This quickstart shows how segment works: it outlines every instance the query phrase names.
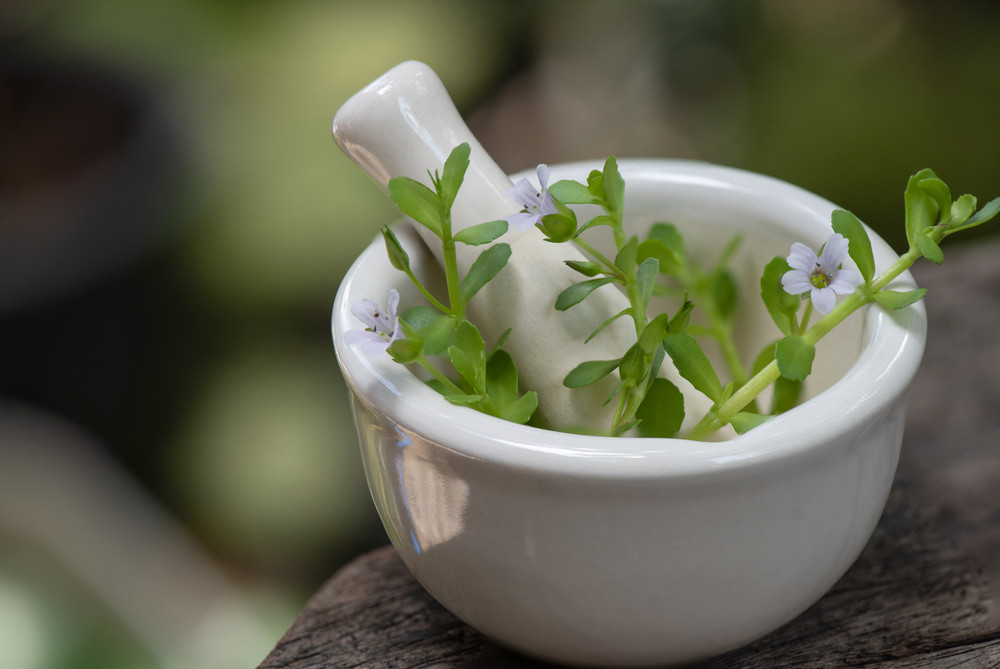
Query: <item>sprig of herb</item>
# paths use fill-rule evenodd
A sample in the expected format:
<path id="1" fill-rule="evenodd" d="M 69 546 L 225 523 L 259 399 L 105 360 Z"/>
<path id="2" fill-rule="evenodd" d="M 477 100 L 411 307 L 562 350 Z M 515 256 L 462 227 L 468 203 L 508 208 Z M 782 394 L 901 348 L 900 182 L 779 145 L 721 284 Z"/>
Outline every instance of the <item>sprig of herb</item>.
<path id="1" fill-rule="evenodd" d="M 523 207 L 505 220 L 484 222 L 452 234 L 451 209 L 469 164 L 470 146 L 462 143 L 448 156 L 441 173 L 429 173 L 431 187 L 403 176 L 390 179 L 387 191 L 399 210 L 432 232 L 440 240 L 447 293 L 446 301 L 435 296 L 412 271 L 406 251 L 389 227 L 381 231 L 391 264 L 409 277 L 428 302 L 396 316 L 398 296 L 392 291 L 386 312 L 367 299 L 353 311 L 367 327 L 349 338 L 370 353 L 388 352 L 397 362 L 422 366 L 432 378 L 429 383 L 450 401 L 519 423 L 529 422 L 539 402 L 534 392 L 520 394 L 516 363 L 502 347 L 510 329 L 490 348 L 465 313 L 469 301 L 504 268 L 512 252 L 508 244 L 496 241 L 511 227 L 537 227 L 548 242 L 576 244 L 589 259 L 565 263 L 584 278 L 560 292 L 553 307 L 562 312 L 575 307 L 605 285 L 616 285 L 628 299 L 628 307 L 595 324 L 588 341 L 620 318 L 630 318 L 636 339 L 617 359 L 580 361 L 563 379 L 565 387 L 585 387 L 617 372 L 618 383 L 606 402 L 617 401 L 608 434 L 621 436 L 634 428 L 642 436 L 672 437 L 678 433 L 685 418 L 685 399 L 675 384 L 658 374 L 667 356 L 679 375 L 711 401 L 711 407 L 685 436 L 700 440 L 729 425 L 742 434 L 800 402 L 803 382 L 811 372 L 818 342 L 858 309 L 873 303 L 888 309 L 903 309 L 924 297 L 925 289 L 898 291 L 888 286 L 922 256 L 940 265 L 944 255 L 939 244 L 950 235 L 981 225 L 1000 214 L 1000 197 L 977 209 L 976 197 L 967 194 L 953 200 L 949 187 L 928 168 L 910 177 L 903 197 L 908 251 L 878 274 L 865 225 L 853 214 L 842 209 L 832 212 L 830 237 L 819 253 L 797 242 L 786 258 L 776 257 L 765 265 L 760 281 L 760 297 L 777 330 L 776 338 L 763 349 L 747 372 L 735 346 L 734 319 L 740 292 L 727 264 L 742 240 L 733 238 L 710 268 L 704 269 L 688 257 L 680 230 L 672 223 L 654 223 L 643 238 L 625 233 L 625 182 L 612 155 L 582 183 L 567 179 L 548 186 L 549 170 L 544 164 L 537 168 L 539 189 L 522 179 L 509 193 Z M 731 379 L 724 384 L 697 338 L 715 341 Z M 457 264 L 456 245 L 486 246 L 462 277 Z M 586 238 L 602 227 L 609 232 L 616 252 L 611 259 Z M 673 294 L 680 300 L 676 312 L 650 314 L 652 297 Z M 581 225 L 571 205 L 596 205 L 601 211 Z M 761 412 L 756 398 L 773 385 L 772 402 L 768 413 Z M 452 372 L 440 371 L 431 358 L 448 360 Z M 842 267 L 848 254 L 858 270 Z M 698 323 L 691 320 L 696 304 L 702 315 Z"/>
<path id="2" fill-rule="evenodd" d="M 429 383 L 449 401 L 518 423 L 527 423 L 537 409 L 537 395 L 532 391 L 520 394 L 516 363 L 502 347 L 509 330 L 489 349 L 478 329 L 466 317 L 466 306 L 505 266 L 511 254 L 509 244 L 495 241 L 507 231 L 507 223 L 501 220 L 484 222 L 452 233 L 451 210 L 469 165 L 470 146 L 464 143 L 453 149 L 440 172 L 428 173 L 431 187 L 409 177 L 393 177 L 386 186 L 390 197 L 400 211 L 430 231 L 440 240 L 447 293 L 447 301 L 440 301 L 412 271 L 408 254 L 390 227 L 382 228 L 382 235 L 391 265 L 408 276 L 431 306 L 412 306 L 398 319 L 402 334 L 389 343 L 387 351 L 398 363 L 420 365 L 433 378 Z M 486 247 L 476 258 L 464 276 L 460 276 L 457 259 L 457 244 Z M 444 357 L 451 363 L 452 375 L 440 370 L 428 356 Z"/>

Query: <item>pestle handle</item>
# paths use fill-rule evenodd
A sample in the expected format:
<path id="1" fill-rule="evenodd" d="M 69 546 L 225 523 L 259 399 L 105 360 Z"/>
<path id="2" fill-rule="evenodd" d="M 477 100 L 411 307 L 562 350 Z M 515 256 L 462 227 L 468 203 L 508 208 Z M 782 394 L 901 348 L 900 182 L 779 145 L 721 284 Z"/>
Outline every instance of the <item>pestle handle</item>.
<path id="1" fill-rule="evenodd" d="M 488 341 L 513 328 L 505 347 L 517 362 L 522 388 L 538 391 L 541 412 L 553 427 L 608 428 L 615 403 L 603 404 L 617 382 L 613 375 L 583 389 L 563 387 L 561 379 L 581 361 L 619 358 L 636 339 L 627 319 L 618 319 L 587 344 L 583 342 L 596 326 L 629 306 L 626 297 L 612 285 L 602 286 L 570 311 L 558 313 L 553 306 L 558 293 L 582 277 L 564 264 L 565 260 L 587 260 L 573 245 L 548 243 L 535 227 L 524 231 L 510 230 L 500 239 L 510 244 L 513 252 L 507 265 L 469 304 L 470 317 Z M 451 212 L 453 232 L 475 224 L 508 217 L 521 208 L 507 193 L 512 184 L 468 129 L 439 78 L 426 64 L 410 61 L 396 66 L 349 99 L 338 111 L 331 127 L 338 146 L 384 188 L 391 177 L 406 176 L 428 184 L 428 169 L 440 168 L 454 147 L 466 141 L 471 147 L 470 165 Z M 465 272 L 479 250 L 459 245 L 459 266 Z M 440 253 L 439 241 L 421 225 L 415 227 L 435 255 Z"/>
<path id="2" fill-rule="evenodd" d="M 406 176 L 427 184 L 427 170 L 441 167 L 454 147 L 465 142 L 471 147 L 470 163 L 461 189 L 452 209 L 453 233 L 481 222 L 506 218 L 521 207 L 506 193 L 512 184 L 507 176 L 482 147 L 464 122 L 437 74 L 422 62 L 408 61 L 393 68 L 349 99 L 335 115 L 332 128 L 334 139 L 342 150 L 384 188 L 391 177 Z M 509 242 L 520 233 L 511 229 L 505 239 Z"/>

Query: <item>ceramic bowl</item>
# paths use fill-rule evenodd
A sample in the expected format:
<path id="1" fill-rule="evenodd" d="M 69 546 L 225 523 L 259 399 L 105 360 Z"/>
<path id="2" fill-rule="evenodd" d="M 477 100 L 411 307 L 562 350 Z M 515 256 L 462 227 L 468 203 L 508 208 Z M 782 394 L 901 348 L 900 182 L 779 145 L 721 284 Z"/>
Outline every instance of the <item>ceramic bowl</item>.
<path id="1" fill-rule="evenodd" d="M 922 358 L 926 321 L 921 303 L 893 313 L 867 307 L 821 342 L 806 402 L 741 436 L 717 442 L 580 436 L 513 424 L 450 404 L 388 356 L 368 357 L 344 342 L 344 332 L 362 327 L 349 308 L 368 296 L 383 303 L 390 288 L 398 288 L 405 306 L 418 300 L 404 275 L 391 267 L 379 238 L 356 260 L 338 292 L 331 321 L 336 352 L 350 391 L 367 481 L 388 535 L 416 579 L 447 609 L 500 644 L 546 660 L 579 665 L 645 666 L 687 662 L 716 655 L 751 642 L 790 621 L 819 599 L 855 561 L 877 524 L 892 484 L 903 432 L 906 390 Z M 784 182 L 733 169 L 685 161 L 623 160 L 619 165 L 626 180 L 629 224 L 640 228 L 659 220 L 675 222 L 707 262 L 735 232 L 745 237 L 734 266 L 744 305 L 738 318 L 747 358 L 777 334 L 758 299 L 759 273 L 770 257 L 787 254 L 792 241 L 802 241 L 817 249 L 829 236 L 832 203 Z M 584 178 L 598 163 L 554 165 L 552 179 Z M 883 241 L 872 235 L 876 267 L 883 270 L 897 257 Z M 418 265 L 431 262 L 399 227 Z M 896 281 L 902 289 L 913 284 L 906 273 Z"/>

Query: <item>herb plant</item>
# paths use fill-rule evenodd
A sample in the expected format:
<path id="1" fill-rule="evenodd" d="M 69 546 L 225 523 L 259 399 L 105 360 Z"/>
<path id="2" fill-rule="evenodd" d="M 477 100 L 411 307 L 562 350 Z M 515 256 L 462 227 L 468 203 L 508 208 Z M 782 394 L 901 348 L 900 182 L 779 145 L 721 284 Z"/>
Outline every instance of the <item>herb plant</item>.
<path id="1" fill-rule="evenodd" d="M 390 292 L 387 311 L 368 299 L 353 308 L 365 328 L 349 334 L 367 355 L 387 353 L 399 363 L 420 365 L 430 376 L 430 384 L 450 401 L 517 423 L 529 423 L 539 403 L 534 391 L 520 392 L 516 362 L 502 347 L 510 329 L 489 345 L 465 313 L 469 301 L 505 267 L 512 248 L 498 239 L 510 228 L 537 227 L 549 243 L 577 245 L 588 260 L 566 262 L 582 278 L 560 292 L 552 307 L 565 312 L 584 301 L 603 285 L 616 285 L 628 299 L 628 307 L 594 325 L 588 341 L 619 318 L 631 320 L 635 341 L 615 359 L 580 361 L 562 381 L 569 388 L 585 387 L 615 373 L 618 381 L 607 401 L 615 407 L 607 435 L 677 436 L 685 419 L 685 399 L 676 385 L 659 373 L 667 357 L 680 375 L 712 403 L 684 437 L 703 440 L 729 424 L 741 434 L 799 403 L 803 381 L 811 372 L 817 343 L 856 310 L 873 303 L 890 310 L 903 308 L 921 299 L 927 290 L 896 291 L 887 286 L 922 256 L 940 265 L 944 258 L 940 243 L 953 234 L 976 227 L 1000 214 L 1000 197 L 978 209 L 975 196 L 963 195 L 953 200 L 949 187 L 928 168 L 910 176 L 904 195 L 904 217 L 908 248 L 892 265 L 877 272 L 867 231 L 858 218 L 846 210 L 833 211 L 830 237 L 818 252 L 796 241 L 787 257 L 775 257 L 764 266 L 760 281 L 760 297 L 776 328 L 775 337 L 746 370 L 735 348 L 734 317 L 739 296 L 728 262 L 742 240 L 730 239 L 710 268 L 702 267 L 688 255 L 681 232 L 671 222 L 654 223 L 643 237 L 626 233 L 626 186 L 613 155 L 583 183 L 565 179 L 549 186 L 549 169 L 544 165 L 537 166 L 538 189 L 525 178 L 509 190 L 521 208 L 504 220 L 484 222 L 452 234 L 450 212 L 469 163 L 470 147 L 464 143 L 453 150 L 440 173 L 429 173 L 431 187 L 402 176 L 390 180 L 387 192 L 399 210 L 439 238 L 448 298 L 439 301 L 411 270 L 408 255 L 389 227 L 381 231 L 392 266 L 407 274 L 428 302 L 398 314 L 398 293 Z M 485 246 L 464 276 L 459 276 L 455 245 Z M 678 295 L 676 311 L 653 313 L 650 300 L 659 295 Z M 606 256 L 589 238 L 603 227 L 612 239 L 615 257 Z M 722 375 L 713 366 L 702 345 L 710 340 L 717 346 L 726 368 Z M 581 224 L 572 205 L 596 205 L 599 213 Z M 768 411 L 760 409 L 758 396 L 770 386 L 773 396 Z M 432 359 L 445 361 L 451 368 L 442 371 Z M 857 269 L 842 266 L 849 255 Z M 691 322 L 696 308 L 702 317 Z"/>

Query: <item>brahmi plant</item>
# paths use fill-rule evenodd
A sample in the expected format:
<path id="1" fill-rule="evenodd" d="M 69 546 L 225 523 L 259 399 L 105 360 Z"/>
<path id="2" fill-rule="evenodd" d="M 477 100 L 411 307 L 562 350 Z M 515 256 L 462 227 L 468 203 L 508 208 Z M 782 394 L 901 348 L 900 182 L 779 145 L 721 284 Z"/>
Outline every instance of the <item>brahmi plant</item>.
<path id="1" fill-rule="evenodd" d="M 428 302 L 400 312 L 398 292 L 391 290 L 385 311 L 369 298 L 351 309 L 366 327 L 347 334 L 368 355 L 389 354 L 397 363 L 419 365 L 429 374 L 429 383 L 449 401 L 518 423 L 538 423 L 536 392 L 519 388 L 516 362 L 502 347 L 511 330 L 489 343 L 465 314 L 469 301 L 505 267 L 512 247 L 499 240 L 509 229 L 537 227 L 549 243 L 577 245 L 588 260 L 566 262 L 581 278 L 559 294 L 552 307 L 563 312 L 585 301 L 596 289 L 612 283 L 629 299 L 627 308 L 594 325 L 588 340 L 619 318 L 629 319 L 634 327 L 634 343 L 613 360 L 581 360 L 562 381 L 570 389 L 588 386 L 616 373 L 618 381 L 607 400 L 616 407 L 606 432 L 617 437 L 633 431 L 647 437 L 677 437 L 685 417 L 684 397 L 674 383 L 658 374 L 667 357 L 683 378 L 712 402 L 708 410 L 683 437 L 703 440 L 728 424 L 740 434 L 799 403 L 803 382 L 811 371 L 817 342 L 861 307 L 874 302 L 888 309 L 901 309 L 921 299 L 927 290 L 896 291 L 886 287 L 921 256 L 939 264 L 944 260 L 940 244 L 948 236 L 977 226 L 1000 214 L 1000 197 L 977 209 L 976 197 L 967 194 L 954 199 L 948 186 L 927 168 L 909 177 L 904 195 L 907 252 L 878 274 L 869 237 L 858 218 L 846 210 L 833 211 L 830 236 L 818 252 L 796 241 L 786 257 L 775 257 L 761 270 L 760 297 L 777 330 L 748 370 L 736 352 L 734 316 L 738 297 L 736 282 L 727 265 L 742 239 L 730 239 L 710 266 L 702 266 L 688 254 L 680 230 L 669 222 L 653 223 L 643 237 L 625 233 L 626 185 L 612 156 L 583 183 L 564 179 L 550 186 L 547 166 L 537 166 L 538 188 L 525 178 L 510 189 L 510 196 L 522 207 L 503 220 L 487 221 L 452 234 L 451 209 L 469 164 L 470 146 L 462 143 L 451 152 L 441 171 L 429 172 L 431 187 L 404 176 L 390 179 L 387 192 L 400 211 L 428 229 L 440 240 L 447 297 L 439 300 L 412 271 L 408 255 L 390 228 L 381 230 L 391 264 L 410 278 Z M 459 275 L 457 244 L 485 247 L 464 276 Z M 588 239 L 599 228 L 606 228 L 614 242 L 614 258 L 603 253 Z M 664 295 L 678 296 L 676 311 L 652 313 L 651 299 Z M 581 224 L 570 205 L 596 205 L 600 213 Z M 714 368 L 702 345 L 714 343 L 725 366 L 724 374 Z M 771 387 L 770 406 L 764 409 L 758 396 Z M 842 266 L 849 255 L 858 271 Z"/>

